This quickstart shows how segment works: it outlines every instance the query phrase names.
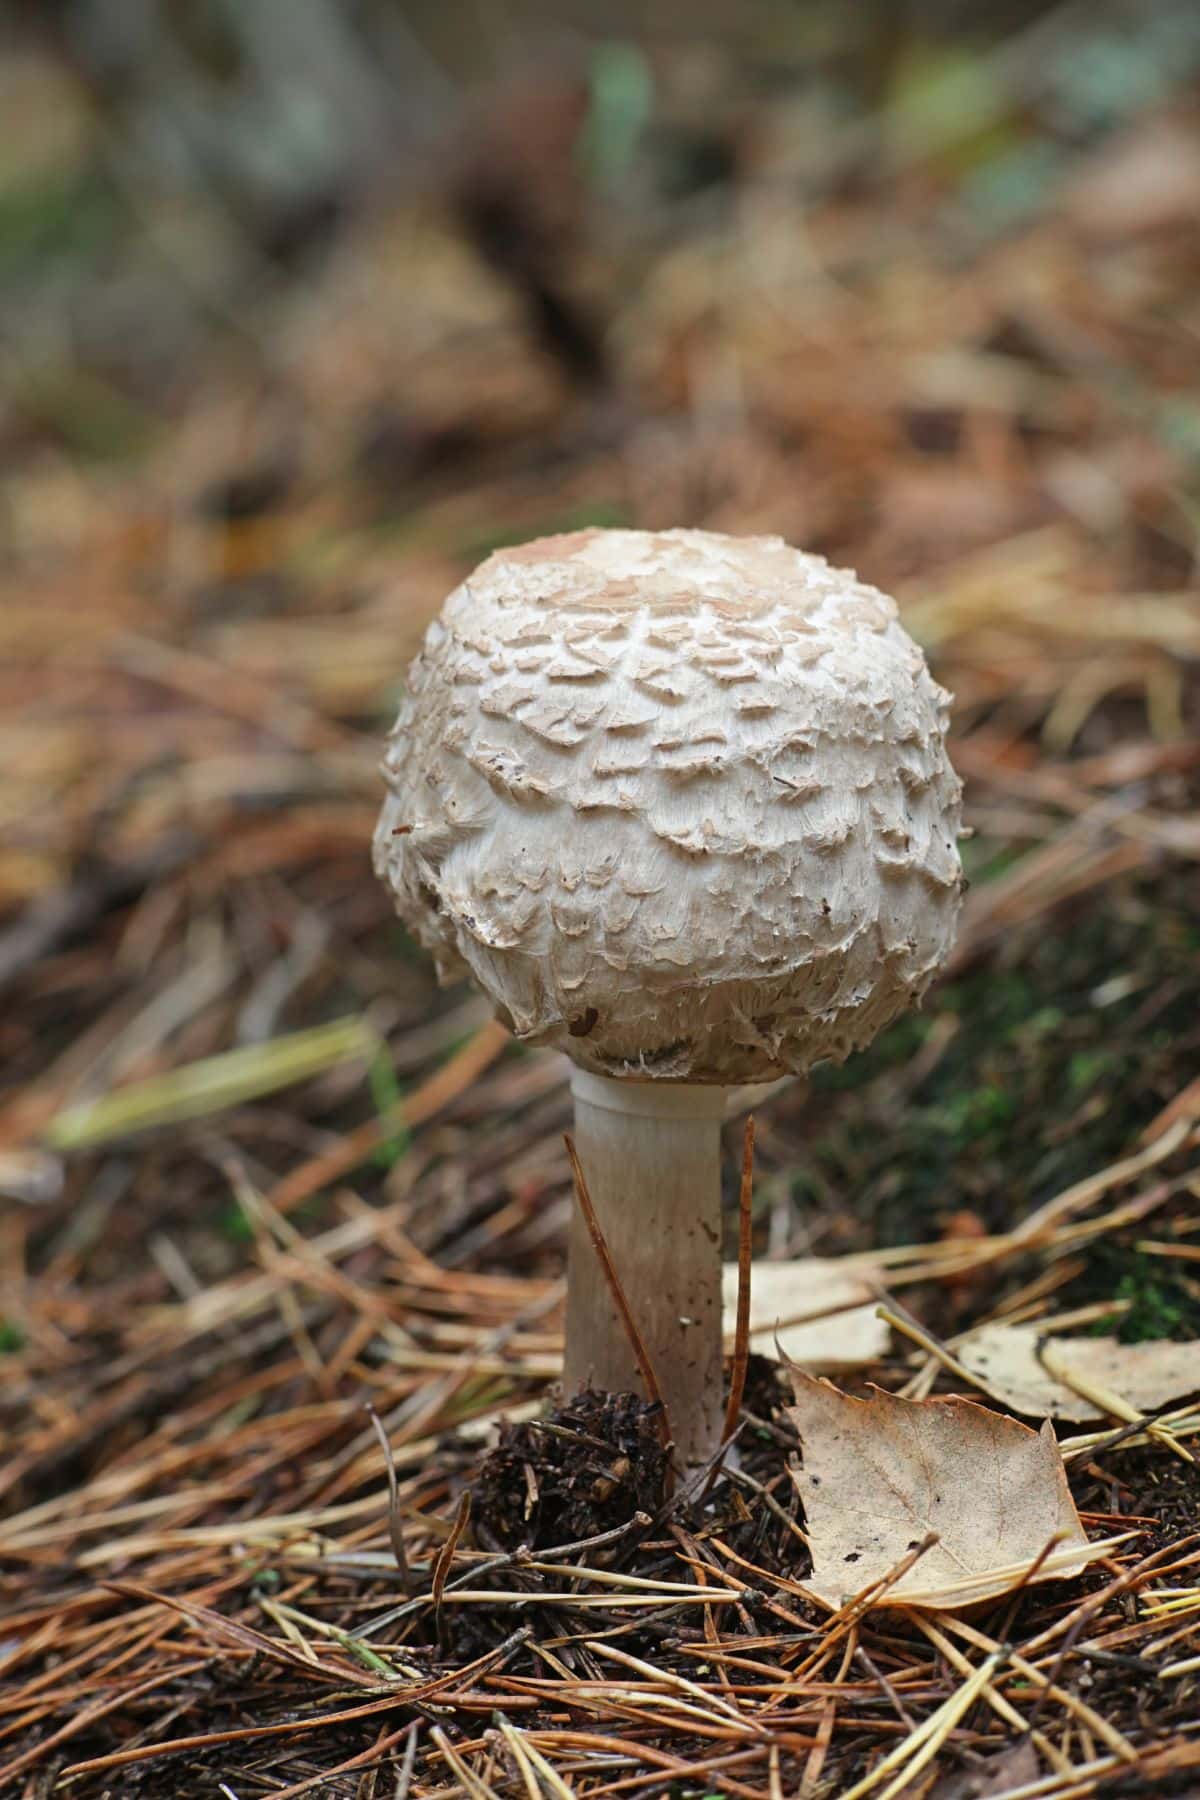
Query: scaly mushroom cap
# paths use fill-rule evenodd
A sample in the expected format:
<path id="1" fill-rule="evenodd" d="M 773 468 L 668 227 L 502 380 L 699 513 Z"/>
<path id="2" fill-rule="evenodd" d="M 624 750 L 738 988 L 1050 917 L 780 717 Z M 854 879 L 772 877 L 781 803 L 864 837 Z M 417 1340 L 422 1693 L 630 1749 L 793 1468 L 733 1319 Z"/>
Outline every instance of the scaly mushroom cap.
<path id="1" fill-rule="evenodd" d="M 607 1076 L 738 1084 L 845 1058 L 919 997 L 950 950 L 962 886 L 957 846 L 961 788 L 945 750 L 948 695 L 935 684 L 888 597 L 777 538 L 736 538 L 700 531 L 587 530 L 497 552 L 450 596 L 416 660 L 383 768 L 389 792 L 375 838 L 375 863 L 408 927 L 435 956 L 443 979 L 469 969 L 517 1037 L 563 1049 L 578 1065 Z"/>

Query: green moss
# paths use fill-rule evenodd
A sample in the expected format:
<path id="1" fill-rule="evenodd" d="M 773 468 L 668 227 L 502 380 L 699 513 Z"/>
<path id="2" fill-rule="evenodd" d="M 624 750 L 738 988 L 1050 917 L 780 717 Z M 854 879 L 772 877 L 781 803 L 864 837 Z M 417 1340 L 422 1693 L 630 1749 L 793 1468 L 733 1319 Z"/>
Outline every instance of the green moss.
<path id="1" fill-rule="evenodd" d="M 985 838 L 966 838 L 960 841 L 959 850 L 964 871 L 973 885 L 997 879 L 1018 863 L 1027 852 L 1025 847 L 1007 845 L 1000 848 Z"/>
<path id="2" fill-rule="evenodd" d="M 415 938 L 398 919 L 389 924 L 388 953 L 402 962 L 422 962 L 426 960 L 426 953 Z"/>
<path id="3" fill-rule="evenodd" d="M 958 1145 L 970 1143 L 1007 1124 L 1014 1117 L 1015 1105 L 1012 1095 L 997 1083 L 986 1083 L 975 1089 L 956 1093 L 940 1108 L 929 1108 L 929 1122 L 932 1128 L 940 1131 Z"/>
<path id="4" fill-rule="evenodd" d="M 1079 1285 L 1080 1294 L 1100 1299 L 1110 1297 L 1128 1303 L 1126 1311 L 1101 1320 L 1093 1327 L 1093 1335 L 1116 1335 L 1123 1344 L 1168 1339 L 1189 1340 L 1200 1337 L 1200 1303 L 1168 1259 L 1102 1241 L 1089 1253 L 1087 1270 Z"/>
<path id="5" fill-rule="evenodd" d="M 29 372 L 15 387 L 16 402 L 24 414 L 55 435 L 66 449 L 86 461 L 113 461 L 143 453 L 153 443 L 153 423 L 149 416 L 106 378 L 73 364 L 44 367 Z"/>
<path id="6" fill-rule="evenodd" d="M 1040 919 L 999 945 L 1003 966 L 987 960 L 930 993 L 923 1014 L 901 1019 L 866 1052 L 813 1073 L 812 1136 L 787 1174 L 796 1211 L 810 1216 L 814 1205 L 862 1222 L 862 1243 L 916 1242 L 936 1236 L 949 1212 L 969 1206 L 991 1231 L 1007 1230 L 1032 1208 L 1127 1152 L 1142 1127 L 1194 1074 L 1194 908 L 1189 871 L 1164 873 L 1154 881 L 1116 883 L 1070 918 Z M 922 1053 L 936 1025 L 941 1048 L 922 1069 Z M 1093 997 L 1107 985 L 1116 997 L 1102 1004 Z M 1138 978 L 1125 989 L 1116 978 L 1131 972 Z"/>
<path id="7" fill-rule="evenodd" d="M 102 174 L 93 169 L 41 174 L 35 178 L 0 190 L 0 270 L 11 278 L 31 269 L 40 273 L 48 262 L 82 259 L 106 249 L 120 223 L 120 208 L 111 186 Z"/>
<path id="8" fill-rule="evenodd" d="M 1061 1007 L 1051 1005 L 1039 1008 L 1031 1016 L 1014 1026 L 1014 1034 L 1018 1034 L 1027 1045 L 1033 1045 L 1044 1039 L 1053 1037 L 1060 1032 L 1065 1022 L 1066 1016 Z"/>
<path id="9" fill-rule="evenodd" d="M 1087 1091 L 1113 1065 L 1114 1057 L 1107 1049 L 1090 1049 L 1074 1053 L 1068 1061 L 1066 1073 L 1068 1086 L 1072 1093 L 1078 1094 Z"/>

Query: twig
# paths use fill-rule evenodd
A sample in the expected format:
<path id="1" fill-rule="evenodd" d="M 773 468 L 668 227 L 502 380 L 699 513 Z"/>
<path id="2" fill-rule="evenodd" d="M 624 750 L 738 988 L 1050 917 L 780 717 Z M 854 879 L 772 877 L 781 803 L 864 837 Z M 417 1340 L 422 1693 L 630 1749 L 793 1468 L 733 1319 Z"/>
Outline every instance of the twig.
<path id="1" fill-rule="evenodd" d="M 447 1579 L 459 1541 L 469 1519 L 471 1504 L 470 1490 L 466 1489 L 461 1495 L 452 1528 L 439 1553 L 433 1569 L 431 1587 L 431 1596 L 434 1608 L 435 1632 L 440 1643 L 443 1634 L 442 1603 Z"/>
<path id="2" fill-rule="evenodd" d="M 405 1594 L 412 1594 L 412 1581 L 403 1534 L 400 1512 L 398 1480 L 390 1444 L 383 1424 L 373 1406 L 368 1403 L 366 1409 L 373 1428 L 379 1440 L 385 1463 L 389 1494 L 388 1521 L 389 1537 Z"/>

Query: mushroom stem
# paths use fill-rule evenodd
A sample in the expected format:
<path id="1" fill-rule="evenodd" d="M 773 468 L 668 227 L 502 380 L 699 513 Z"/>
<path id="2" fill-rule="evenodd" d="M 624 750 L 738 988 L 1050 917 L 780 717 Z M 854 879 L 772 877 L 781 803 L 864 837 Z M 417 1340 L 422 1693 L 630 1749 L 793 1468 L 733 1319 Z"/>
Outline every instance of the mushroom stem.
<path id="1" fill-rule="evenodd" d="M 575 1142 L 594 1208 L 621 1288 L 642 1338 L 669 1414 L 677 1463 L 684 1469 L 708 1462 L 719 1445 L 723 1407 L 720 1133 L 727 1099 L 722 1086 L 616 1080 L 574 1069 Z M 608 1391 L 646 1392 L 637 1361 L 580 1214 L 575 1211 L 570 1230 L 564 1387 L 569 1395 L 589 1386 Z"/>

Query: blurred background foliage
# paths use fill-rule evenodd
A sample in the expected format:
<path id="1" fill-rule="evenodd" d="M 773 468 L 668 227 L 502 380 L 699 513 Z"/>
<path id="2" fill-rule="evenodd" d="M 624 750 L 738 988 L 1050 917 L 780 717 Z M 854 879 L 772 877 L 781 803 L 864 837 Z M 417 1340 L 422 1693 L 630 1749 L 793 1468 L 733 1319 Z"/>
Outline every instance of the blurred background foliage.
<path id="1" fill-rule="evenodd" d="M 369 266 L 374 376 L 398 381 L 428 335 L 428 309 L 442 305 L 466 331 L 487 308 L 477 295 L 445 292 L 453 272 L 411 261 L 387 233 L 416 201 L 446 212 L 488 268 L 522 293 L 531 321 L 568 380 L 597 383 L 637 356 L 642 320 L 631 285 L 669 245 L 700 240 L 763 262 L 773 247 L 743 241 L 738 208 L 788 208 L 792 267 L 744 271 L 747 281 L 820 279 L 819 258 L 803 241 L 809 210 L 886 182 L 922 210 L 922 228 L 951 276 L 990 242 L 1071 197 L 1071 183 L 1106 138 L 1189 91 L 1200 66 L 1200 17 L 1190 1 L 966 5 L 937 0 L 826 6 L 783 0 L 697 5 L 395 0 L 10 0 L 0 10 L 0 253 L 5 449 L 40 441 L 90 461 L 139 455 L 190 401 L 211 358 L 240 361 L 282 406 L 292 348 L 279 316 L 315 309 L 349 247 L 369 244 L 383 267 Z M 1152 139 L 1119 193 L 1079 199 L 1085 224 L 1104 203 L 1170 206 L 1195 179 L 1195 141 Z M 1200 452 L 1199 416 L 1183 396 L 1156 420 L 1165 440 Z M 867 257 L 895 254 L 894 221 L 882 219 Z M 383 448 L 396 452 L 397 420 L 382 418 Z M 293 450 L 301 419 L 279 429 Z M 225 496 L 246 511 L 255 494 Z"/>
<path id="2" fill-rule="evenodd" d="M 957 964 L 931 1011 L 781 1109 L 762 1139 L 771 1249 L 908 1236 L 964 1206 L 989 1228 L 1119 1151 L 1196 1068 L 1194 1007 L 1200 417 L 1200 12 L 1192 0 L 865 4 L 550 4 L 548 0 L 10 0 L 0 6 L 0 690 L 0 904 L 17 922 L 0 943 L 0 981 L 21 999 L 1 1028 L 0 1140 L 79 1144 L 77 1108 L 101 1097 L 119 1123 L 171 1105 L 177 1071 L 204 1065 L 205 1092 L 250 1102 L 370 1014 L 370 1075 L 327 1074 L 313 1101 L 343 1125 L 374 1104 L 381 1115 L 482 1016 L 462 995 L 440 998 L 366 873 L 379 744 L 425 622 L 469 566 L 499 543 L 589 523 L 778 531 L 892 589 L 957 699 L 955 756 L 968 781 L 970 897 Z M 223 1124 L 277 1176 L 295 1127 L 246 1107 Z M 186 1179 L 207 1194 L 215 1174 L 202 1157 Z M 192 1156 L 189 1113 L 167 1158 Z M 258 1043 L 263 1066 L 218 1065 Z M 373 1181 L 403 1157 L 376 1148 Z"/>

